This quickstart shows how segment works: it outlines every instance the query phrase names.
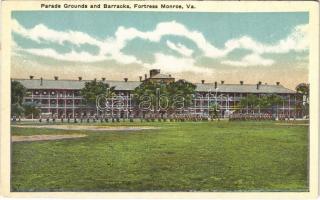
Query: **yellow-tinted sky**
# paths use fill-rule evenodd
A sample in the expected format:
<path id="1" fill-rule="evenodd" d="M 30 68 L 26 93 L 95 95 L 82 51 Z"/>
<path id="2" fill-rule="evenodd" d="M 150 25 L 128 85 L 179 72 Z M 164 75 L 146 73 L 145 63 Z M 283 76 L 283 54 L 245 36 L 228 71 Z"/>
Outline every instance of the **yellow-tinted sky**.
<path id="1" fill-rule="evenodd" d="M 51 79 L 55 76 L 65 79 L 77 79 L 80 75 L 83 79 L 104 78 L 112 80 L 123 80 L 124 76 L 132 80 L 137 80 L 153 68 L 161 69 L 162 73 L 171 74 L 178 79 L 184 79 L 194 82 L 200 82 L 203 78 L 207 82 L 211 82 L 223 80 L 227 83 L 237 83 L 241 80 L 245 82 L 254 84 L 258 82 L 273 84 L 278 81 L 283 85 L 292 89 L 301 82 L 308 82 L 308 57 L 309 53 L 308 26 L 308 13 L 302 12 L 274 13 L 188 13 L 124 12 L 97 12 L 93 14 L 85 11 L 65 11 L 53 12 L 33 11 L 23 12 L 17 11 L 12 14 L 12 44 L 13 50 L 12 55 L 11 78 L 27 78 L 31 75 Z"/>

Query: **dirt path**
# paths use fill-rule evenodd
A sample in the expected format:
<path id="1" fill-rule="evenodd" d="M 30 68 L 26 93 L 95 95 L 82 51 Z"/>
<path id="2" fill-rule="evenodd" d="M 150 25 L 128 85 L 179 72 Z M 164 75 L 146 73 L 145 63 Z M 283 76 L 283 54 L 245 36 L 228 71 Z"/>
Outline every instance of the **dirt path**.
<path id="1" fill-rule="evenodd" d="M 23 128 L 42 128 L 51 129 L 66 130 L 70 130 L 97 131 L 137 131 L 142 130 L 159 129 L 156 127 L 140 126 L 134 127 L 136 126 L 129 127 L 131 126 L 95 126 L 75 125 L 42 125 L 38 126 L 30 125 L 12 125 L 12 127 Z"/>
<path id="2" fill-rule="evenodd" d="M 39 141 L 56 140 L 69 139 L 85 137 L 88 135 L 80 134 L 75 134 L 73 135 L 40 135 L 22 136 L 12 136 L 12 141 L 15 142 L 32 141 Z"/>
<path id="3" fill-rule="evenodd" d="M 309 124 L 300 124 L 296 123 L 298 124 L 292 123 L 275 123 L 275 125 L 289 126 L 309 126 Z"/>

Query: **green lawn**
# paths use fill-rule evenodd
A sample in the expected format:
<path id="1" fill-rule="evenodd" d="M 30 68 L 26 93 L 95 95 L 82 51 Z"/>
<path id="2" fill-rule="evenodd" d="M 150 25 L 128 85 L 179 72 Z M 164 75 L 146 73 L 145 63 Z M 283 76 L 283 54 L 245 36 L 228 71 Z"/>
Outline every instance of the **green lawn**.
<path id="1" fill-rule="evenodd" d="M 158 130 L 100 132 L 90 131 L 70 131 L 46 129 L 24 128 L 12 128 L 12 135 L 65 134 L 85 133 L 89 137 L 52 141 L 23 142 L 13 143 L 12 148 L 12 191 L 308 191 L 308 126 L 298 125 L 278 125 L 274 122 L 235 122 L 221 121 L 219 122 L 151 122 L 147 123 L 135 122 L 108 123 L 108 125 L 138 125 L 159 126 Z"/>

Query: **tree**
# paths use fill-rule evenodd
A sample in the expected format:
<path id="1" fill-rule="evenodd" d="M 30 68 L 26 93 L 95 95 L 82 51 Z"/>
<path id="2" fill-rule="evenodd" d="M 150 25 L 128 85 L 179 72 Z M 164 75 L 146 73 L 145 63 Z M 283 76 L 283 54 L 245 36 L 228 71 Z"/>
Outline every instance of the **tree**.
<path id="1" fill-rule="evenodd" d="M 23 99 L 26 94 L 26 89 L 20 82 L 16 81 L 12 81 L 11 84 L 11 115 L 13 115 L 18 116 L 23 114 L 24 110 L 23 106 L 22 108 Z"/>
<path id="2" fill-rule="evenodd" d="M 20 104 L 16 103 L 12 104 L 11 105 L 11 115 L 14 116 L 19 116 L 23 115 L 24 111 L 24 109 Z"/>
<path id="3" fill-rule="evenodd" d="M 259 108 L 270 109 L 271 109 L 273 115 L 274 113 L 275 107 L 282 103 L 283 102 L 283 98 L 280 96 L 276 94 L 267 94 L 269 95 L 265 95 L 261 97 L 260 96 L 259 103 Z"/>
<path id="4" fill-rule="evenodd" d="M 22 105 L 24 96 L 25 96 L 27 91 L 26 89 L 20 82 L 16 81 L 12 81 L 11 84 L 11 104 L 17 104 Z"/>
<path id="5" fill-rule="evenodd" d="M 310 85 L 306 83 L 301 83 L 297 85 L 296 90 L 297 93 L 305 96 L 308 98 L 309 98 L 309 95 Z"/>
<path id="6" fill-rule="evenodd" d="M 41 111 L 39 110 L 41 109 L 39 109 L 37 104 L 33 102 L 27 102 L 29 103 L 25 103 L 23 104 L 24 114 L 25 116 L 29 116 L 32 115 L 33 117 L 37 117 L 39 116 Z"/>
<path id="7" fill-rule="evenodd" d="M 179 81 L 169 83 L 169 84 L 146 81 L 144 82 L 134 90 L 134 99 L 138 104 L 144 108 L 152 107 L 150 108 L 156 108 L 160 110 L 159 107 L 166 108 L 169 112 L 176 111 L 177 108 L 182 106 L 177 104 L 177 102 L 183 103 L 183 106 L 186 107 L 192 105 L 193 95 L 194 95 L 196 86 L 193 84 L 184 80 L 177 80 Z"/>
<path id="8" fill-rule="evenodd" d="M 251 109 L 259 108 L 259 113 L 260 111 L 260 109 L 272 109 L 272 113 L 274 113 L 274 107 L 280 104 L 283 100 L 279 95 L 275 94 L 270 94 L 264 95 L 259 98 L 258 96 L 251 94 L 248 95 L 248 96 L 240 100 L 240 106 L 241 108 L 245 108 L 247 107 Z"/>
<path id="9" fill-rule="evenodd" d="M 211 117 L 211 119 L 215 118 L 214 119 L 218 118 L 218 120 L 220 120 L 219 117 L 218 113 L 219 113 L 220 108 L 218 104 L 216 103 L 214 103 L 210 105 L 209 113 Z"/>
<path id="10" fill-rule="evenodd" d="M 167 90 L 171 100 L 170 105 L 173 106 L 174 106 L 174 101 L 175 96 L 179 96 L 183 97 L 183 99 L 184 107 L 188 107 L 192 105 L 193 101 L 193 97 L 195 93 L 196 86 L 193 84 L 187 81 L 183 80 L 179 80 L 175 82 L 171 82 L 167 87 L 168 88 Z M 175 109 L 173 107 L 171 108 Z"/>
<path id="11" fill-rule="evenodd" d="M 145 81 L 136 88 L 135 88 L 133 92 L 134 96 L 134 100 L 141 108 L 142 109 L 150 111 L 151 109 L 154 110 L 157 106 L 159 109 L 159 104 L 163 107 L 164 107 L 166 102 L 162 101 L 161 103 L 160 100 L 160 96 L 168 96 L 166 84 L 156 83 L 158 82 Z"/>
<path id="12" fill-rule="evenodd" d="M 91 105 L 95 105 L 97 97 L 101 95 L 107 95 L 107 89 L 109 88 L 109 84 L 105 83 L 101 81 L 93 80 L 94 81 L 87 82 L 86 81 L 85 86 L 80 92 L 83 97 L 86 101 L 87 104 Z M 114 87 L 110 88 L 111 93 L 114 89 Z"/>
<path id="13" fill-rule="evenodd" d="M 250 94 L 249 93 L 246 97 L 241 99 L 240 102 L 240 107 L 243 108 L 248 108 L 253 109 L 259 106 L 259 99 L 256 95 Z"/>
<path id="14" fill-rule="evenodd" d="M 308 115 L 309 113 L 309 97 L 310 89 L 310 85 L 306 83 L 301 83 L 297 85 L 296 90 L 297 94 L 299 95 L 301 100 L 300 99 L 299 103 L 296 105 L 301 108 L 303 112 L 303 115 Z"/>

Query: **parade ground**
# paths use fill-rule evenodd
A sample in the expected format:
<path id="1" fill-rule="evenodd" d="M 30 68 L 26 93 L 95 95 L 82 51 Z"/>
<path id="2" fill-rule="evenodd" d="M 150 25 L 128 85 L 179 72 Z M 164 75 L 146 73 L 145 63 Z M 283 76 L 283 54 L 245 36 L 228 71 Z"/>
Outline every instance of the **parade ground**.
<path id="1" fill-rule="evenodd" d="M 136 121 L 132 122 L 86 123 L 74 123 L 18 122 L 11 125 L 12 142 L 11 187 L 12 191 L 138 191 L 308 191 L 308 150 L 309 142 L 308 132 L 309 127 L 307 121 L 234 121 L 223 120 L 219 121 L 193 122 L 144 122 Z"/>

